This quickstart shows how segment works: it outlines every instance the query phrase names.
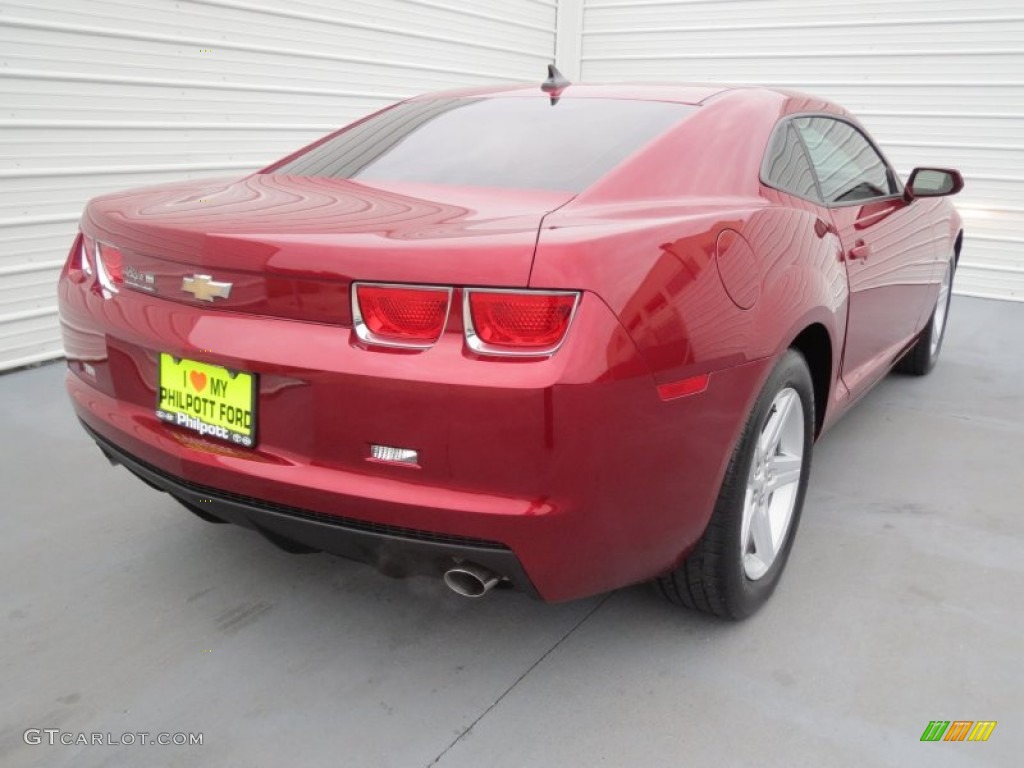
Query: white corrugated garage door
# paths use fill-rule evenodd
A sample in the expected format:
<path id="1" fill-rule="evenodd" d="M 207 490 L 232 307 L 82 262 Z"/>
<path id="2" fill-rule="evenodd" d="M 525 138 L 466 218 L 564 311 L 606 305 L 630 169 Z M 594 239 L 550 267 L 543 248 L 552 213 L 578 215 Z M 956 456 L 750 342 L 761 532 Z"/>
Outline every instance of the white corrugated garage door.
<path id="1" fill-rule="evenodd" d="M 0 0 L 0 370 L 60 354 L 53 286 L 85 199 L 104 191 L 202 175 L 241 174 L 392 100 L 432 89 L 483 82 L 534 80 L 555 51 L 556 0 L 319 0 L 62 0 Z M 560 64 L 589 81 L 642 80 L 734 81 L 794 87 L 830 96 L 859 114 L 903 173 L 916 164 L 952 164 L 963 169 L 970 185 L 959 202 L 969 232 L 958 287 L 964 293 L 1024 300 L 1024 9 L 1018 0 L 904 0 L 871 0 L 843 5 L 826 0 L 561 0 Z M 582 2 L 582 61 L 575 60 Z"/>
<path id="2" fill-rule="evenodd" d="M 69 0 L 45 2 L 0 1 L 0 370 L 61 354 L 55 303 L 55 281 L 74 234 L 84 201 L 101 192 L 204 175 L 240 174 L 255 169 L 345 123 L 403 97 L 430 90 L 486 82 L 539 80 L 554 55 L 556 0 L 373 0 L 176 0 Z"/>
<path id="3" fill-rule="evenodd" d="M 956 203 L 964 215 L 966 236 L 958 282 L 959 293 L 1024 300 L 1024 3 L 1020 0 L 862 0 L 843 4 L 832 0 L 584 0 L 581 75 L 587 81 L 655 80 L 712 81 L 772 85 L 804 90 L 834 99 L 859 115 L 903 175 L 916 165 L 950 165 L 963 170 L 968 186 Z"/>

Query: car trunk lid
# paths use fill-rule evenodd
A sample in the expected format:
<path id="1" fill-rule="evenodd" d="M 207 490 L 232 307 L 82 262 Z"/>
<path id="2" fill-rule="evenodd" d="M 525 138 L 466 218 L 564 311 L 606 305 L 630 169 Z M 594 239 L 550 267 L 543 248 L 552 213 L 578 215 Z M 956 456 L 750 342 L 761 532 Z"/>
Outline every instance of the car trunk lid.
<path id="1" fill-rule="evenodd" d="M 469 188 L 413 183 L 362 183 L 339 179 L 257 174 L 241 180 L 195 181 L 98 198 L 89 205 L 81 226 L 86 234 L 121 248 L 126 288 L 164 298 L 226 310 L 333 323 L 350 323 L 349 288 L 353 280 L 448 285 L 524 286 L 528 283 L 539 226 L 544 216 L 573 197 L 569 192 Z"/>

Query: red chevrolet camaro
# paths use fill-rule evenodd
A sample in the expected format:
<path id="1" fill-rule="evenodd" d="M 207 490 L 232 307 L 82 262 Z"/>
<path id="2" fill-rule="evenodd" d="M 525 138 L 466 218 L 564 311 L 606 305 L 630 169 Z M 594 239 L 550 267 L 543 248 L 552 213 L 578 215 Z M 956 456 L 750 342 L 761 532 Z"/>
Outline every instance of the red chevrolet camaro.
<path id="1" fill-rule="evenodd" d="M 373 564 L 384 573 L 437 575 L 461 595 L 481 596 L 500 583 L 557 602 L 652 579 L 672 602 L 733 618 L 749 615 L 770 596 L 784 568 L 800 518 L 814 440 L 894 366 L 927 374 L 939 354 L 962 237 L 961 220 L 947 198 L 964 185 L 956 170 L 916 169 L 904 184 L 854 117 L 822 99 L 771 89 L 705 86 L 570 86 L 555 75 L 545 86 L 487 88 L 417 97 L 381 110 L 243 179 L 191 181 L 106 195 L 90 201 L 58 285 L 71 399 L 78 417 L 106 455 L 206 520 L 246 525 L 289 551 L 326 551 Z"/>

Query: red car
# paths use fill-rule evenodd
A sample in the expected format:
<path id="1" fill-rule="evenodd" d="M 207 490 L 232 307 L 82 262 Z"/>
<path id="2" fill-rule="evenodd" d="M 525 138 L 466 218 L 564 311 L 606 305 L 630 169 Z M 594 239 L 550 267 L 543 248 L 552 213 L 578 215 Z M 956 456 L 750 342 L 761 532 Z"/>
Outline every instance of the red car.
<path id="1" fill-rule="evenodd" d="M 500 583 L 555 602 L 653 579 L 672 602 L 732 618 L 748 615 L 769 598 L 785 565 L 800 517 L 814 440 L 893 367 L 927 374 L 939 354 L 962 237 L 961 220 L 947 199 L 964 185 L 957 171 L 918 168 L 904 184 L 854 117 L 823 99 L 770 89 L 705 86 L 571 86 L 556 78 L 543 86 L 499 87 L 414 97 L 361 120 L 244 179 L 191 181 L 102 196 L 89 202 L 58 286 L 71 401 L 81 422 L 106 455 L 205 519 L 248 526 L 289 551 L 325 551 L 371 563 L 387 574 L 441 575 L 460 594 L 481 596 Z"/>

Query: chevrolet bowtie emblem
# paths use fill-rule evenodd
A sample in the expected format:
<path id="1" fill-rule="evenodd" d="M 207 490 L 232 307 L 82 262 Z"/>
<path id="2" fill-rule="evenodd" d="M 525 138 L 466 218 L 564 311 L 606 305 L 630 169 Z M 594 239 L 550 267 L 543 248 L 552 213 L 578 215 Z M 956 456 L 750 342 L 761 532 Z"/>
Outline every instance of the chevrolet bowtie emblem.
<path id="1" fill-rule="evenodd" d="M 210 275 L 197 274 L 192 276 L 183 277 L 182 290 L 191 293 L 198 300 L 211 302 L 216 298 L 228 298 L 232 287 L 232 283 L 214 281 Z"/>

